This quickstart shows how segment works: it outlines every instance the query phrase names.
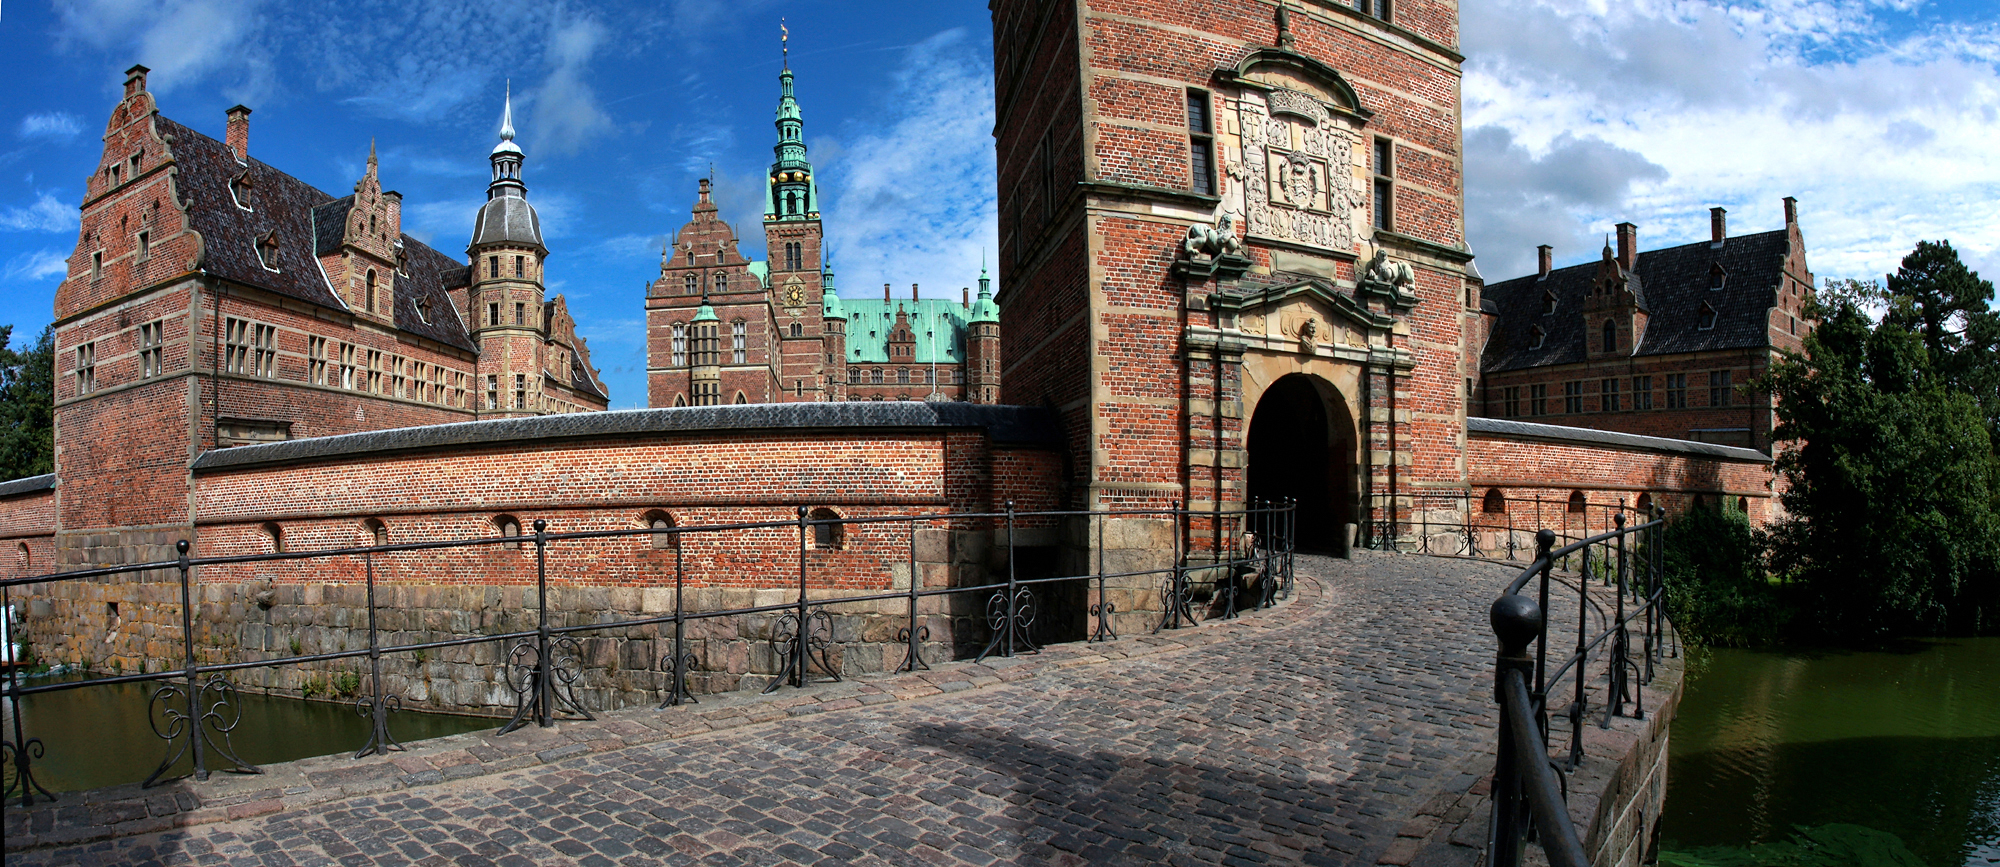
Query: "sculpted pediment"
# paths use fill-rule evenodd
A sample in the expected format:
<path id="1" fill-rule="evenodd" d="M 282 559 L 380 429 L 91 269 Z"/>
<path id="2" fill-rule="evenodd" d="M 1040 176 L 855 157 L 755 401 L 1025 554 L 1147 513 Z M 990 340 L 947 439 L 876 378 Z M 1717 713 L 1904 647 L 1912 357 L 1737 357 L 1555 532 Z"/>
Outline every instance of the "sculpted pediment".
<path id="1" fill-rule="evenodd" d="M 1271 286 L 1253 294 L 1238 296 L 1217 296 L 1213 302 L 1219 311 L 1233 313 L 1238 331 L 1271 340 L 1294 341 L 1304 345 L 1367 346 L 1371 332 L 1388 331 L 1393 325 L 1393 318 L 1368 310 L 1319 280 L 1304 280 L 1295 283 Z"/>

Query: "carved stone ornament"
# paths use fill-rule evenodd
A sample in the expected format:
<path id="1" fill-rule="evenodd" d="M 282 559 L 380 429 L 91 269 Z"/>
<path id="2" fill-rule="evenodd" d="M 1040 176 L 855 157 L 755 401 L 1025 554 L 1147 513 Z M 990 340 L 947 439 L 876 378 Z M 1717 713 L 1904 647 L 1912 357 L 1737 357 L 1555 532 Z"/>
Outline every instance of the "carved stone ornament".
<path id="1" fill-rule="evenodd" d="M 1226 256 L 1242 257 L 1246 254 L 1243 245 L 1235 231 L 1235 217 L 1232 213 L 1224 212 L 1218 216 L 1216 225 L 1212 227 L 1197 225 L 1190 226 L 1183 245 L 1184 251 L 1190 259 L 1214 258 Z"/>
<path id="2" fill-rule="evenodd" d="M 1407 308 L 1417 304 L 1417 298 L 1411 290 L 1414 284 L 1414 272 L 1409 263 L 1390 261 L 1386 251 L 1378 248 L 1368 262 L 1357 281 L 1356 296 L 1373 295 L 1383 297 L 1392 307 Z"/>
<path id="3" fill-rule="evenodd" d="M 1330 114 L 1318 100 L 1307 94 L 1287 89 L 1280 88 L 1267 92 L 1266 98 L 1271 114 L 1291 114 L 1305 119 L 1314 124 L 1319 124 L 1329 119 Z"/>
<path id="4" fill-rule="evenodd" d="M 1253 235 L 1332 250 L 1352 251 L 1355 241 L 1352 216 L 1361 199 L 1354 190 L 1351 133 L 1331 118 L 1318 101 L 1305 94 L 1279 89 L 1264 93 L 1246 92 L 1238 102 L 1242 145 L 1242 196 L 1248 231 Z M 1264 100 L 1272 101 L 1267 115 Z M 1280 114 L 1279 103 L 1288 107 Z"/>

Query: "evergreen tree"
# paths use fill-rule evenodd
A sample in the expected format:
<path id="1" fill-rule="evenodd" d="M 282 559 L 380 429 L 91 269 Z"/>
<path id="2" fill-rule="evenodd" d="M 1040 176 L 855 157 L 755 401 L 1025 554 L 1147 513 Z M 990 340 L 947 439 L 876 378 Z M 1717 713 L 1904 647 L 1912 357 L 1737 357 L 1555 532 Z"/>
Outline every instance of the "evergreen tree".
<path id="1" fill-rule="evenodd" d="M 21 352 L 7 348 L 13 327 L 0 325 L 0 481 L 53 472 L 53 437 L 54 351 L 52 326 L 44 330 L 33 347 Z"/>

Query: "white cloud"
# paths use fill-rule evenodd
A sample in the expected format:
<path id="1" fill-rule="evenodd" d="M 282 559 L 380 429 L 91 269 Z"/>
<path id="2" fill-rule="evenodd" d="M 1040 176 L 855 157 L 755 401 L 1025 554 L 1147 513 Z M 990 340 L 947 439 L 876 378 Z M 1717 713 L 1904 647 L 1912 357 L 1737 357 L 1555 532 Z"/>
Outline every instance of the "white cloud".
<path id="1" fill-rule="evenodd" d="M 33 113 L 24 117 L 19 127 L 18 135 L 25 139 L 44 139 L 56 141 L 68 141 L 78 135 L 82 129 L 81 119 L 76 115 L 64 112 Z"/>
<path id="2" fill-rule="evenodd" d="M 957 296 L 957 289 L 974 284 L 981 254 L 997 245 L 997 206 L 990 180 L 995 174 L 991 138 L 993 98 L 989 58 L 964 31 L 951 29 L 907 50 L 891 92 L 881 96 L 881 113 L 872 118 L 866 131 L 815 152 L 827 207 L 828 246 L 841 288 L 854 292 L 885 282 L 901 286 L 920 282 L 933 297 Z"/>
<path id="3" fill-rule="evenodd" d="M 65 277 L 67 272 L 67 253 L 59 250 L 41 250 L 21 254 L 11 259 L 5 269 L 6 279 L 39 282 Z"/>
<path id="4" fill-rule="evenodd" d="M 1598 235 L 1625 218 L 1641 225 L 1644 248 L 1705 238 L 1709 206 L 1728 207 L 1734 234 L 1781 226 L 1780 197 L 1800 198 L 1810 263 L 1821 276 L 1870 276 L 1888 270 L 1920 238 L 1949 238 L 1975 260 L 2000 251 L 2000 173 L 1989 144 L 2000 129 L 2000 31 L 1990 25 L 1938 25 L 1904 15 L 1916 4 L 1817 0 L 1767 0 L 1738 4 L 1688 0 L 1628 0 L 1612 10 L 1589 0 L 1475 1 L 1462 6 L 1466 48 L 1467 214 L 1469 240 L 1489 281 L 1517 276 L 1532 267 L 1532 243 L 1554 243 L 1560 262 L 1594 257 Z"/>
<path id="5" fill-rule="evenodd" d="M 573 153 L 598 136 L 613 129 L 610 118 L 598 104 L 594 91 L 584 79 L 589 64 L 606 36 L 606 30 L 593 19 L 583 18 L 556 29 L 551 36 L 546 55 L 554 68 L 533 96 L 534 122 L 528 133 L 532 148 L 558 154 Z"/>
<path id="6" fill-rule="evenodd" d="M 73 231 L 79 226 L 79 212 L 77 206 L 58 199 L 50 193 L 40 192 L 33 204 L 17 207 L 0 207 L 0 229 L 23 231 L 46 231 L 50 232 Z"/>
<path id="7" fill-rule="evenodd" d="M 164 92 L 215 75 L 225 78 L 224 90 L 243 102 L 258 101 L 273 88 L 272 65 L 259 31 L 259 0 L 58 0 L 58 44 L 72 48 L 84 46 L 137 61 L 153 70 L 148 88 Z"/>

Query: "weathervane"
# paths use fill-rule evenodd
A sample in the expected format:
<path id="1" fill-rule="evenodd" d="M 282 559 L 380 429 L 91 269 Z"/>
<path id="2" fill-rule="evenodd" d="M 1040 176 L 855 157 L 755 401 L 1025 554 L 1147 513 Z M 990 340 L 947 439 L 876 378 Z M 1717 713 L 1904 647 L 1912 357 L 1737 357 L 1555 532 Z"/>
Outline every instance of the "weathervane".
<path id="1" fill-rule="evenodd" d="M 783 57 L 785 68 L 788 69 L 788 30 L 785 24 L 785 19 L 781 16 L 781 53 Z"/>

